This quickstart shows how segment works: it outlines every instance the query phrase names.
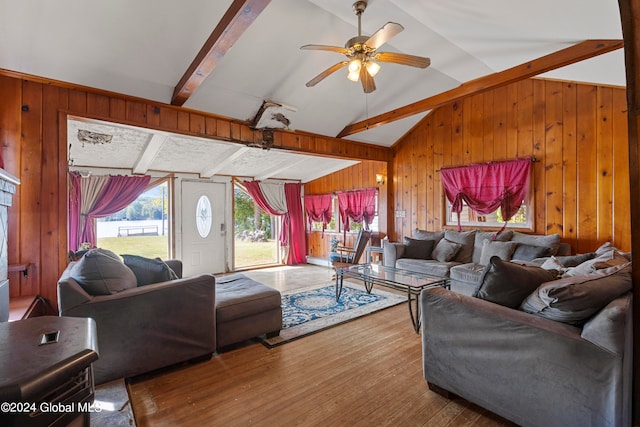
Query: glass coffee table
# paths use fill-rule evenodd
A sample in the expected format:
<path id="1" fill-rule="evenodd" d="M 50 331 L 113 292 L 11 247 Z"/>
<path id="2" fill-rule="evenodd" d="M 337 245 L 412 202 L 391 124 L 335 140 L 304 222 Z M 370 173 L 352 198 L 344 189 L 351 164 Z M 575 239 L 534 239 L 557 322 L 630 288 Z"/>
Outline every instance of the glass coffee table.
<path id="1" fill-rule="evenodd" d="M 409 312 L 415 332 L 419 334 L 420 328 L 419 296 L 422 290 L 428 288 L 438 286 L 444 287 L 448 289 L 450 285 L 448 277 L 441 277 L 384 266 L 376 264 L 360 264 L 337 268 L 336 271 L 336 301 L 339 301 L 342 290 L 344 278 L 350 278 L 363 281 L 367 292 L 370 293 L 374 285 L 378 285 L 406 292 Z"/>

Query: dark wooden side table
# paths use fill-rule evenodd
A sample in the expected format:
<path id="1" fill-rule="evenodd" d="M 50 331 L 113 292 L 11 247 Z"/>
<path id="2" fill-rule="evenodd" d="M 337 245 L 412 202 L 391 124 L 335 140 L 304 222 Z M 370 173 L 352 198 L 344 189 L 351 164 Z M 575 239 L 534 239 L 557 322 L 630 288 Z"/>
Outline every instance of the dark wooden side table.
<path id="1" fill-rule="evenodd" d="M 92 363 L 98 359 L 96 326 L 94 319 L 65 317 L 44 316 L 12 322 L 0 322 L 0 416 L 0 426 L 65 426 L 71 423 L 89 425 L 90 414 L 93 409 L 94 388 L 92 369 Z"/>

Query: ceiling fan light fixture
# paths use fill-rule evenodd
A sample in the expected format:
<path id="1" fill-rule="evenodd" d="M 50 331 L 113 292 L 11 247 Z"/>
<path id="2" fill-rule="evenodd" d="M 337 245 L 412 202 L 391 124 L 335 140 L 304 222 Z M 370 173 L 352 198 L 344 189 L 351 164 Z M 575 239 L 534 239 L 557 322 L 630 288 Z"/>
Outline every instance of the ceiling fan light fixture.
<path id="1" fill-rule="evenodd" d="M 370 60 L 366 62 L 366 68 L 368 73 L 371 77 L 375 77 L 380 70 L 381 68 L 379 64 L 371 60 Z"/>
<path id="2" fill-rule="evenodd" d="M 349 71 L 348 75 L 347 76 L 348 79 L 354 82 L 358 82 L 359 80 L 360 73 L 359 72 L 355 72 Z"/>
<path id="3" fill-rule="evenodd" d="M 362 63 L 360 59 L 354 59 L 349 62 L 348 69 L 350 74 L 353 73 L 359 73 L 362 65 Z"/>

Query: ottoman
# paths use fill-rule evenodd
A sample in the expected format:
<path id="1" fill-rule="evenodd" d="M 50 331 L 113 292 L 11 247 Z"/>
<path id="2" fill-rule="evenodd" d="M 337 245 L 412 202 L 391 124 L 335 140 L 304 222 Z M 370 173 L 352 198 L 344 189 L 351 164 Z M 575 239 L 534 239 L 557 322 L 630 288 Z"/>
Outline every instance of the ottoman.
<path id="1" fill-rule="evenodd" d="M 263 335 L 270 337 L 278 336 L 282 325 L 281 295 L 279 291 L 249 278 L 242 274 L 234 274 L 216 279 L 216 340 L 218 349 L 256 337 Z"/>

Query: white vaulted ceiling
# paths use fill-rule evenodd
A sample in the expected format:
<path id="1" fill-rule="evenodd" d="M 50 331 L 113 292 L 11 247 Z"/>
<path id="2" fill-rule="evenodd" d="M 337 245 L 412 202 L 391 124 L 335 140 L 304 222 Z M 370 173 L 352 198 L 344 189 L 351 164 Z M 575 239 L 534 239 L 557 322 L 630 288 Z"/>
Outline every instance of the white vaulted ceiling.
<path id="1" fill-rule="evenodd" d="M 342 45 L 357 33 L 357 19 L 352 9 L 353 0 L 272 0 L 218 61 L 214 69 L 184 103 L 184 107 L 243 121 L 252 119 L 266 99 L 291 107 L 285 110 L 291 129 L 335 137 L 347 126 L 459 87 L 466 82 L 520 65 L 588 39 L 622 39 L 617 0 L 539 0 L 535 2 L 518 0 L 456 1 L 428 0 L 370 0 L 362 18 L 362 33 L 370 35 L 389 21 L 400 23 L 405 29 L 379 50 L 431 57 L 431 66 L 424 69 L 385 63 L 375 79 L 377 90 L 365 95 L 360 84 L 348 81 L 342 69 L 311 88 L 304 86 L 307 81 L 345 57 L 333 52 L 300 50 L 302 44 Z M 239 0 L 135 0 L 56 0 L 0 0 L 0 68 L 97 88 L 170 104 L 176 87 L 198 53 L 231 6 L 239 4 Z M 174 161 L 179 169 L 192 168 L 202 173 L 218 159 L 234 155 L 229 145 L 171 136 L 153 158 L 153 167 L 168 168 Z M 541 77 L 621 86 L 625 85 L 623 49 L 544 73 Z M 349 135 L 346 139 L 390 147 L 429 112 L 423 111 L 403 119 Z M 289 170 L 279 171 L 279 161 L 264 158 L 250 150 L 234 157 L 239 168 L 262 167 L 279 177 L 306 168 L 311 176 L 322 161 L 291 163 Z M 111 152 L 111 162 L 130 163 L 141 155 L 129 147 Z M 143 144 L 144 136 L 132 135 L 131 146 Z M 76 152 L 74 162 L 96 158 Z M 255 1 L 240 2 L 247 11 Z M 248 165 L 250 158 L 261 165 Z M 176 147 L 169 156 L 169 145 Z"/>

